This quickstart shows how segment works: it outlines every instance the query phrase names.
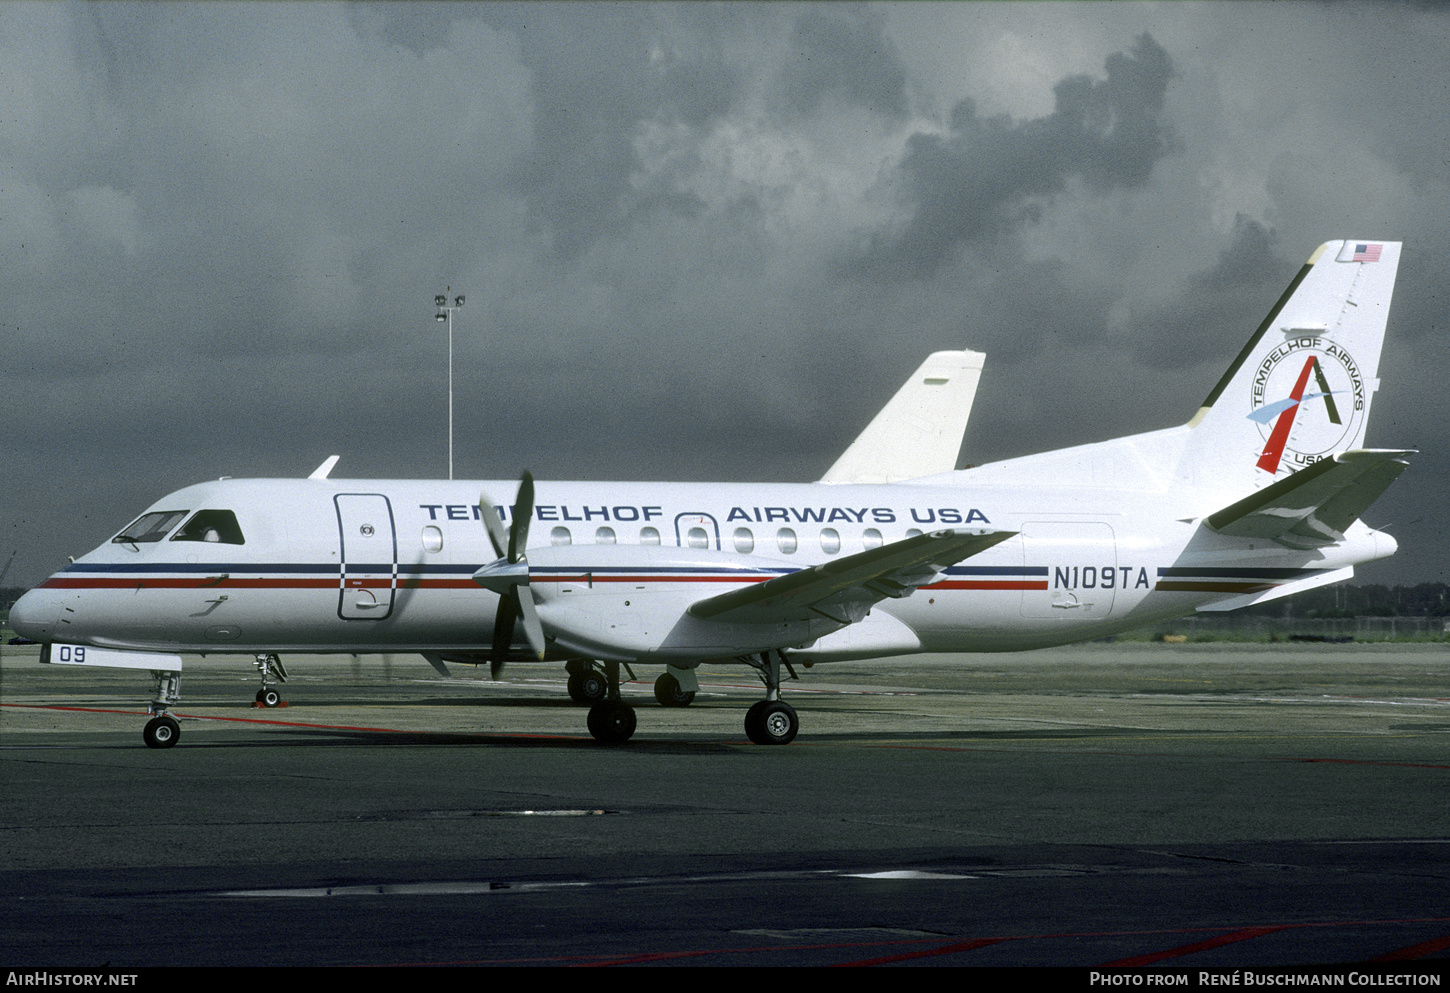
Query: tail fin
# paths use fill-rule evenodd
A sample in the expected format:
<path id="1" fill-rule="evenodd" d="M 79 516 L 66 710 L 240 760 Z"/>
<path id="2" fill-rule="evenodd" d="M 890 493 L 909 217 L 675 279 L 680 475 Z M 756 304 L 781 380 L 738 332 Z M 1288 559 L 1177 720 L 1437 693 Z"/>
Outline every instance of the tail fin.
<path id="1" fill-rule="evenodd" d="M 930 355 L 821 479 L 825 483 L 882 483 L 946 472 L 955 469 L 985 357 L 984 353 L 963 350 L 937 352 Z"/>
<path id="2" fill-rule="evenodd" d="M 1372 399 L 1378 385 L 1378 365 L 1401 248 L 1398 242 L 1336 241 L 1323 244 L 1311 257 L 1189 423 L 1193 429 L 1179 474 L 1191 481 L 1236 489 L 1258 489 L 1335 453 L 1362 447 Z"/>

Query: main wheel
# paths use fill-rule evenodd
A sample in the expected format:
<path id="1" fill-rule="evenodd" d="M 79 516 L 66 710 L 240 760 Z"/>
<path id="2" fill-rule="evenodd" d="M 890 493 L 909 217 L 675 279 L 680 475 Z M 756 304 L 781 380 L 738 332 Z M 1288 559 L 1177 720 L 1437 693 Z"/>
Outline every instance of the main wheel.
<path id="1" fill-rule="evenodd" d="M 281 702 L 281 697 L 279 691 L 272 689 L 260 689 L 256 696 L 256 702 L 268 708 L 276 708 Z"/>
<path id="2" fill-rule="evenodd" d="M 587 722 L 591 735 L 601 743 L 610 744 L 623 743 L 631 738 L 636 728 L 636 716 L 632 707 L 617 701 L 606 701 L 597 704 L 590 709 Z"/>
<path id="3" fill-rule="evenodd" d="M 143 730 L 143 739 L 147 747 L 161 749 L 173 747 L 179 739 L 180 731 L 178 723 L 168 716 L 162 715 L 154 718 L 146 724 Z"/>
<path id="4" fill-rule="evenodd" d="M 747 735 L 754 744 L 787 744 L 793 740 L 799 730 L 799 719 L 793 708 L 781 701 L 759 701 L 748 710 L 744 724 Z"/>
<path id="5" fill-rule="evenodd" d="M 667 671 L 659 676 L 654 686 L 654 694 L 658 702 L 664 707 L 685 707 L 690 705 L 695 696 L 695 692 L 683 690 L 677 678 Z"/>
<path id="6" fill-rule="evenodd" d="M 587 670 L 571 674 L 568 680 L 568 692 L 573 701 L 580 704 L 597 704 L 608 696 L 608 682 L 598 670 L 591 667 Z"/>

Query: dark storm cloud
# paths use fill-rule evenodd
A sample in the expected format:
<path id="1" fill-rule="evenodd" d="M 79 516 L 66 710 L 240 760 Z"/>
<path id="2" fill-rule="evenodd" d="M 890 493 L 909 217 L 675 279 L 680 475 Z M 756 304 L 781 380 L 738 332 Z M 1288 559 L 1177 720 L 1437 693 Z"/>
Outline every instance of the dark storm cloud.
<path id="1" fill-rule="evenodd" d="M 447 338 L 428 304 L 447 285 L 469 297 L 455 330 L 458 475 L 502 479 L 529 467 L 542 478 L 816 479 L 930 350 L 969 346 L 989 353 L 967 446 L 974 463 L 1178 422 L 1187 417 L 1315 245 L 1334 236 L 1406 240 L 1373 432 L 1385 444 L 1437 447 L 1449 429 L 1443 409 L 1447 169 L 1437 128 L 1447 94 L 1450 17 L 1409 7 L 1341 5 L 882 4 L 235 4 L 0 4 L 0 463 L 0 527 L 22 547 L 12 576 L 34 582 L 65 554 L 84 552 L 163 493 L 214 475 L 304 475 L 335 451 L 341 476 L 428 478 L 447 474 Z M 1390 492 L 1430 507 L 1440 496 L 1425 458 Z M 1392 570 L 1426 548 L 1443 576 L 1446 544 L 1404 533 Z"/>
<path id="2" fill-rule="evenodd" d="M 883 34 L 883 19 L 868 9 L 831 7 L 806 9 L 796 20 L 791 34 L 789 57 L 775 79 L 772 89 L 772 109 L 786 119 L 814 117 L 828 99 L 897 118 L 907 111 L 906 73 L 893 44 Z"/>
<path id="3" fill-rule="evenodd" d="M 1054 86 L 1055 111 L 1049 116 L 1019 123 L 1004 115 L 981 117 L 971 99 L 960 101 L 953 111 L 948 135 L 914 134 L 899 169 L 901 186 L 913 210 L 903 230 L 874 233 L 865 252 L 848 267 L 860 274 L 888 278 L 930 278 L 961 244 L 1000 238 L 1039 216 L 1043 200 L 1063 191 L 1074 178 L 1094 193 L 1144 185 L 1157 162 L 1177 147 L 1170 124 L 1162 116 L 1164 96 L 1174 68 L 1167 52 L 1146 33 L 1137 39 L 1129 54 L 1116 53 L 1106 60 L 1106 79 L 1072 76 Z"/>
<path id="4" fill-rule="evenodd" d="M 1126 335 L 1129 340 L 1171 342 L 1172 348 L 1145 349 L 1141 360 L 1152 366 L 1181 366 L 1202 359 L 1232 355 L 1262 321 L 1291 280 L 1298 266 L 1275 253 L 1276 232 L 1239 214 L 1230 241 L 1210 267 L 1192 276 L 1168 305 L 1156 308 L 1142 320 L 1133 322 Z"/>
<path id="5" fill-rule="evenodd" d="M 728 63 L 716 39 L 720 16 L 707 11 L 681 11 L 693 30 L 692 44 L 683 48 L 660 43 L 669 28 L 659 20 L 664 12 L 647 5 L 602 8 L 584 4 L 505 4 L 485 8 L 486 21 L 518 37 L 523 61 L 532 74 L 535 104 L 534 143 L 514 169 L 513 183 L 552 236 L 555 252 L 567 259 L 578 255 L 601 237 L 618 234 L 643 212 L 679 210 L 688 217 L 698 209 L 694 199 L 651 188 L 637 191 L 630 179 L 643 169 L 634 144 L 642 122 L 679 123 L 695 129 L 726 111 L 743 82 L 739 71 Z"/>

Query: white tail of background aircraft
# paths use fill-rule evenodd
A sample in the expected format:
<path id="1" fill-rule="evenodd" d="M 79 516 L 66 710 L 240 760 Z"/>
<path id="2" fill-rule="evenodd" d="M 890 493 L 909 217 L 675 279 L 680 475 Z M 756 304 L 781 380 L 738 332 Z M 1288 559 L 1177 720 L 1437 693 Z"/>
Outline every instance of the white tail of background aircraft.
<path id="1" fill-rule="evenodd" d="M 635 714 L 619 695 L 619 665 L 663 664 L 655 696 L 664 705 L 688 705 L 703 663 L 744 663 L 758 670 L 767 691 L 745 716 L 746 735 L 759 744 L 792 741 L 799 718 L 779 696 L 781 666 L 914 653 L 1020 650 L 1098 637 L 1200 610 L 1230 609 L 1348 578 L 1356 565 L 1392 554 L 1396 543 L 1358 518 L 1405 467 L 1406 452 L 1362 448 L 1400 249 L 1394 242 L 1330 242 L 1315 253 L 1189 422 L 1178 427 L 891 483 L 862 483 L 873 471 L 858 455 L 888 451 L 904 418 L 885 412 L 827 476 L 832 485 L 542 482 L 330 479 L 331 459 L 305 480 L 219 480 L 166 496 L 107 543 L 65 568 L 15 604 L 10 623 L 22 635 L 44 643 L 44 661 L 149 668 L 159 687 L 144 739 L 154 748 L 175 744 L 179 727 L 164 711 L 175 699 L 182 659 L 175 652 L 252 653 L 264 676 L 259 702 L 276 702 L 267 677 L 285 678 L 277 652 L 418 652 L 436 665 L 550 659 L 567 663 L 571 697 L 592 704 L 588 724 L 596 739 L 618 743 L 634 734 Z M 955 464 L 954 427 L 930 440 L 927 468 Z M 882 477 L 892 477 L 911 461 L 887 458 Z M 513 503 L 495 508 L 487 497 L 511 493 Z"/>
<path id="2" fill-rule="evenodd" d="M 819 481 L 826 483 L 889 483 L 955 469 L 985 359 L 984 353 L 965 350 L 936 352 L 930 355 Z"/>

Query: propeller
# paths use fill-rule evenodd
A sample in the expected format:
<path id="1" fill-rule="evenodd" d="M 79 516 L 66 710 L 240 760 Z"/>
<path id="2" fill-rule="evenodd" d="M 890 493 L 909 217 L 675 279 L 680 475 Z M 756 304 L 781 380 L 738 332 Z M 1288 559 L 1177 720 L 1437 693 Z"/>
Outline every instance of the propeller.
<path id="1" fill-rule="evenodd" d="M 517 621 L 522 618 L 525 637 L 539 660 L 543 660 L 546 649 L 543 630 L 531 593 L 527 590 L 529 578 L 526 550 L 534 500 L 534 479 L 526 470 L 521 480 L 515 502 L 511 527 L 505 529 L 496 509 L 484 493 L 480 495 L 481 518 L 498 560 L 477 570 L 473 576 L 474 581 L 499 595 L 499 605 L 495 620 L 490 662 L 491 677 L 496 679 L 500 674 L 512 642 Z"/>

